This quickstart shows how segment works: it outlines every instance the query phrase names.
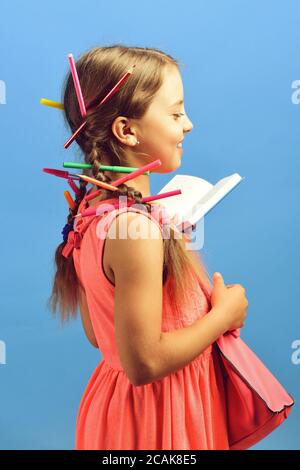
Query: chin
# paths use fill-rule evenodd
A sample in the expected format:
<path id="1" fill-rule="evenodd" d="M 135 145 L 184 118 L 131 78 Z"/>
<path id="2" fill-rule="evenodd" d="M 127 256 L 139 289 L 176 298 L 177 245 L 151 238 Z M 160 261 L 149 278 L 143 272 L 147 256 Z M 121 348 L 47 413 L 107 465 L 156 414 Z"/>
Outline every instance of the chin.
<path id="1" fill-rule="evenodd" d="M 175 171 L 179 168 L 181 167 L 181 162 L 177 162 L 172 165 L 166 165 L 162 166 L 157 169 L 153 169 L 155 170 L 152 172 L 163 174 L 170 173 Z"/>
<path id="2" fill-rule="evenodd" d="M 171 171 L 175 171 L 182 166 L 181 165 L 182 162 L 180 157 L 178 160 L 174 161 L 174 162 L 171 169 L 169 170 Z"/>
<path id="3" fill-rule="evenodd" d="M 176 158 L 170 158 L 167 160 L 160 158 L 162 164 L 161 166 L 154 169 L 153 168 L 153 172 L 163 174 L 173 172 L 177 170 L 177 169 L 181 167 L 181 156 L 176 156 Z"/>

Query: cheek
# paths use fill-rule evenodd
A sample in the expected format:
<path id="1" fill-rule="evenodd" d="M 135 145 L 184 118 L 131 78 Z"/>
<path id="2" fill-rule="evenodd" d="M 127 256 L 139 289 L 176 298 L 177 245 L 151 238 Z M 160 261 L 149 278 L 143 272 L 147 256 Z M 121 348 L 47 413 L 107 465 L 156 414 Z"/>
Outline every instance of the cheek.
<path id="1" fill-rule="evenodd" d="M 177 143 L 181 140 L 182 136 L 182 131 L 179 125 L 175 122 L 174 118 L 168 116 L 166 119 L 163 119 L 158 117 L 151 122 L 151 125 L 148 125 L 144 130 L 144 134 L 149 145 L 154 150 L 162 152 L 167 149 L 168 151 L 172 147 L 176 147 Z"/>
<path id="2" fill-rule="evenodd" d="M 182 137 L 182 131 L 180 131 L 179 127 L 176 123 L 176 122 L 171 119 L 159 126 L 157 130 L 157 134 L 159 137 L 160 145 L 163 141 L 165 146 L 176 146 L 179 141 Z"/>

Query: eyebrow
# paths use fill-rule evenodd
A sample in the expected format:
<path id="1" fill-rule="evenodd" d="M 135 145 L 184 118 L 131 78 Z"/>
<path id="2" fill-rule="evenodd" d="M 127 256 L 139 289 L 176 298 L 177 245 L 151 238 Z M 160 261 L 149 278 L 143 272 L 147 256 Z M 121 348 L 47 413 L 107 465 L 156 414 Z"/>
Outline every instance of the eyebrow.
<path id="1" fill-rule="evenodd" d="M 183 100 L 181 100 L 183 99 L 179 100 L 170 106 L 169 108 L 171 108 L 177 105 L 183 104 Z"/>

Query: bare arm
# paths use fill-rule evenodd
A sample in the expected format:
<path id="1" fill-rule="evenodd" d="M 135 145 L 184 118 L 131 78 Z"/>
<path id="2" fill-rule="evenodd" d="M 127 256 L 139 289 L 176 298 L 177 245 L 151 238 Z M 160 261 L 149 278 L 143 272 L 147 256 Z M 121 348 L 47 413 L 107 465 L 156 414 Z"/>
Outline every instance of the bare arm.
<path id="1" fill-rule="evenodd" d="M 155 223 L 143 214 L 129 212 L 121 214 L 113 220 L 110 226 L 105 244 L 106 256 L 109 266 L 113 271 L 115 282 L 115 292 L 114 315 L 116 341 L 122 365 L 132 385 L 139 385 L 150 376 L 150 366 L 154 350 L 159 341 L 161 330 L 162 308 L 163 244 L 163 240 L 159 229 Z M 149 234 L 149 237 L 133 239 L 130 235 L 133 224 L 143 233 Z M 129 227 L 125 237 L 119 238 L 119 227 L 123 230 L 125 223 Z M 111 237 L 112 233 L 115 238 Z"/>
<path id="2" fill-rule="evenodd" d="M 155 362 L 152 367 L 152 374 L 143 384 L 158 380 L 182 368 L 191 362 L 199 355 L 221 335 L 225 333 L 228 329 L 223 319 L 218 315 L 218 311 L 213 308 L 206 315 L 189 326 L 168 332 L 163 332 L 156 350 Z"/>
<path id="3" fill-rule="evenodd" d="M 156 231 L 157 239 L 112 239 L 108 238 L 106 242 L 107 258 L 115 278 L 115 324 L 116 340 L 121 362 L 130 381 L 136 386 L 146 384 L 164 377 L 184 367 L 199 355 L 222 334 L 228 329 L 216 310 L 212 309 L 208 314 L 188 327 L 169 332 L 161 332 L 162 304 L 163 242 L 158 228 L 153 222 L 143 215 L 139 214 L 125 213 L 117 217 L 112 223 L 110 229 L 115 230 L 115 235 L 119 233 L 119 220 L 127 218 L 129 224 L 134 220 L 138 220 L 140 226 L 145 228 L 151 225 L 151 230 Z"/>

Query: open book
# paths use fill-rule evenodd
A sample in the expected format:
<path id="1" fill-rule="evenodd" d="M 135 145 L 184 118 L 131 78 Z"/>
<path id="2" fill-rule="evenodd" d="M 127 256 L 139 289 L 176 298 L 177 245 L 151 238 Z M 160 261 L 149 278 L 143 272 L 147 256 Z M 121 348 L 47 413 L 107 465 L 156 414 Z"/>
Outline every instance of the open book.
<path id="1" fill-rule="evenodd" d="M 158 201 L 167 211 L 170 218 L 176 217 L 174 223 L 183 223 L 187 225 L 194 225 L 228 194 L 233 188 L 237 186 L 243 178 L 237 172 L 220 180 L 214 185 L 199 177 L 187 175 L 176 175 L 160 190 L 158 194 L 177 189 L 181 189 L 181 194 L 161 199 Z"/>

